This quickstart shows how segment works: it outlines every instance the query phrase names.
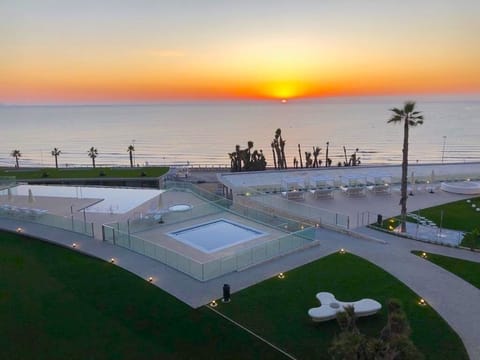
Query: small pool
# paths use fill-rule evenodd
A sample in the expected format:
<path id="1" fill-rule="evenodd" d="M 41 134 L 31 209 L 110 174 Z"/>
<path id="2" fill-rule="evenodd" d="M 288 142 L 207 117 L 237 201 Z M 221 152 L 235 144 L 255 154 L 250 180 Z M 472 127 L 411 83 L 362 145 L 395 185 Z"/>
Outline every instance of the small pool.
<path id="1" fill-rule="evenodd" d="M 193 247 L 205 253 L 211 253 L 242 243 L 243 243 L 268 234 L 259 230 L 225 219 L 217 219 L 217 220 L 174 231 L 166 234 L 183 243 Z"/>
<path id="2" fill-rule="evenodd" d="M 170 206 L 168 209 L 169 211 L 174 212 L 181 212 L 190 210 L 192 207 L 191 205 L 185 204 L 175 204 L 177 205 Z"/>

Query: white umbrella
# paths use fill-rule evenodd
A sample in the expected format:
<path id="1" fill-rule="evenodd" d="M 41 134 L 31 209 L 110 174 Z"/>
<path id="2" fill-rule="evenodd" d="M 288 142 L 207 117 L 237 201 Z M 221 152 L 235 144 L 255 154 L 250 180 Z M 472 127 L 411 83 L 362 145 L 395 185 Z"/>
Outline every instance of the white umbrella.
<path id="1" fill-rule="evenodd" d="M 28 201 L 29 203 L 33 203 L 35 200 L 33 196 L 32 190 L 30 189 L 29 188 L 28 195 Z"/>
<path id="2" fill-rule="evenodd" d="M 430 193 L 434 193 L 434 188 L 435 174 L 434 170 L 432 170 L 430 178 L 430 186 L 429 191 Z"/>
<path id="3" fill-rule="evenodd" d="M 162 194 L 161 192 L 158 196 L 158 208 L 162 208 L 163 207 Z"/>

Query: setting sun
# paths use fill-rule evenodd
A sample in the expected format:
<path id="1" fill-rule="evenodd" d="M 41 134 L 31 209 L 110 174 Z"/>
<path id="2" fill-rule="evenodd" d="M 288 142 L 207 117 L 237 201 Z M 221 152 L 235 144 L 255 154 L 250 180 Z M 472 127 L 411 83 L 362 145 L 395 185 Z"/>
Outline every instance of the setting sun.
<path id="1" fill-rule="evenodd" d="M 290 99 L 300 97 L 305 94 L 305 86 L 299 83 L 289 82 L 280 82 L 278 83 L 273 83 L 266 85 L 263 91 L 263 95 L 271 98 L 282 99 Z"/>

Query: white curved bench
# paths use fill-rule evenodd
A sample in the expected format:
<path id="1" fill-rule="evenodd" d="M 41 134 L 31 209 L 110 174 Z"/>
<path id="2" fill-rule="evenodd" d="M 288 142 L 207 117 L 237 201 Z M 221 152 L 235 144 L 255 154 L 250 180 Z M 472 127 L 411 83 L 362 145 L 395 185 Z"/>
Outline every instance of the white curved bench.
<path id="1" fill-rule="evenodd" d="M 319 307 L 309 309 L 308 314 L 315 322 L 327 321 L 336 318 L 337 313 L 343 312 L 346 306 L 353 306 L 355 314 L 358 317 L 368 316 L 377 313 L 382 307 L 380 303 L 372 299 L 362 299 L 358 301 L 350 302 L 343 302 L 336 299 L 334 295 L 328 292 L 321 292 L 316 294 L 317 299 L 320 301 L 321 306 Z"/>

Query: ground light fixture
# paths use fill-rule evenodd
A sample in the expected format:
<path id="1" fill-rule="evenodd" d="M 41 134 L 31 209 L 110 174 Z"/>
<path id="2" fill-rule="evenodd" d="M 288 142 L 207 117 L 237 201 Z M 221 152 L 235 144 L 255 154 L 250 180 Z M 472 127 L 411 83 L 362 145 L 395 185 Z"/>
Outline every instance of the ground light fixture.
<path id="1" fill-rule="evenodd" d="M 216 300 L 212 300 L 209 305 L 210 307 L 214 308 L 218 306 L 218 302 L 217 304 Z"/>
<path id="2" fill-rule="evenodd" d="M 151 276 L 149 277 L 148 277 L 147 281 L 148 279 L 148 282 L 152 283 L 153 281 L 153 277 Z"/>
<path id="3" fill-rule="evenodd" d="M 110 263 L 114 264 L 115 263 L 115 259 L 113 258 L 111 258 L 110 261 Z"/>
<path id="4" fill-rule="evenodd" d="M 418 302 L 418 304 L 422 306 L 426 306 L 427 304 L 427 302 L 422 298 L 420 298 Z"/>
<path id="5" fill-rule="evenodd" d="M 427 258 L 427 253 L 426 252 L 422 252 L 421 257 L 425 259 Z"/>
<path id="6" fill-rule="evenodd" d="M 77 247 L 77 245 L 74 241 L 74 243 L 72 243 L 72 247 L 75 248 Z"/>
<path id="7" fill-rule="evenodd" d="M 282 272 L 281 272 L 276 276 L 280 279 L 284 279 L 285 277 L 284 273 Z"/>
<path id="8" fill-rule="evenodd" d="M 344 254 L 346 253 L 346 250 L 343 248 L 342 247 L 339 251 L 339 253 L 343 255 Z"/>
<path id="9" fill-rule="evenodd" d="M 25 230 L 21 227 L 17 227 L 16 230 L 17 233 L 23 233 L 24 231 Z"/>

